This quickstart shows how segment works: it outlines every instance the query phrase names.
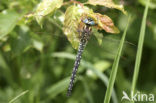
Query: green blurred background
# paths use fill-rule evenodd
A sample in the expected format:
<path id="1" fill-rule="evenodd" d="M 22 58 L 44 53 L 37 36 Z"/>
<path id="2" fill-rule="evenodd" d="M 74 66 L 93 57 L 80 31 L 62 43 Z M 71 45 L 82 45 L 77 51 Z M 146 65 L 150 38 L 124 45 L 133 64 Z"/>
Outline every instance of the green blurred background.
<path id="1" fill-rule="evenodd" d="M 79 68 L 75 84 L 70 98 L 66 97 L 67 88 L 74 63 L 74 59 L 77 51 L 73 49 L 62 31 L 62 22 L 61 22 L 64 12 L 69 5 L 63 6 L 52 15 L 45 18 L 42 30 L 35 20 L 30 22 L 25 18 L 23 16 L 33 11 L 40 0 L 0 0 L 0 103 L 7 103 L 14 98 L 23 92 L 28 90 L 28 92 L 16 100 L 15 103 L 102 103 L 105 95 L 106 87 L 114 58 L 116 54 L 121 37 L 127 23 L 127 17 L 118 10 L 110 9 L 100 6 L 96 6 L 86 5 L 91 8 L 96 12 L 107 15 L 112 18 L 115 24 L 120 30 L 122 34 L 108 34 L 104 31 L 98 31 L 104 34 L 104 38 L 101 47 L 98 43 L 95 37 L 93 35 L 84 51 L 83 56 L 83 60 Z M 128 31 L 122 56 L 120 62 L 119 69 L 114 87 L 112 103 L 121 103 L 122 92 L 123 90 L 130 94 L 131 85 L 137 48 L 138 39 L 145 3 L 146 5 L 146 0 L 115 0 L 115 2 L 124 4 L 126 10 L 132 17 Z M 142 59 L 139 76 L 139 79 L 137 83 L 137 90 L 147 94 L 150 93 L 156 94 L 156 20 L 156 0 L 151 0 L 147 21 L 147 26 Z M 81 0 L 81 2 L 85 2 L 85 0 Z M 26 20 L 29 23 L 25 23 Z"/>

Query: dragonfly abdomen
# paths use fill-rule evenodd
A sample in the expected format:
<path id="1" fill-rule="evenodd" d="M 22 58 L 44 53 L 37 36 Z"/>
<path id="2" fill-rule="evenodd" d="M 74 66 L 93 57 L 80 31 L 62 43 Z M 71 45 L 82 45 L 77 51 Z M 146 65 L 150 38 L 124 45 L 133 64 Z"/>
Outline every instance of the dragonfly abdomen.
<path id="1" fill-rule="evenodd" d="M 75 62 L 72 74 L 70 81 L 70 83 L 68 89 L 67 96 L 70 96 L 71 94 L 71 93 L 73 86 L 77 71 L 80 64 L 82 54 L 85 47 L 89 39 L 91 30 L 90 28 L 86 26 L 86 28 L 84 28 L 84 31 L 82 33 L 79 46 L 78 51 Z"/>
<path id="2" fill-rule="evenodd" d="M 76 75 L 78 68 L 80 64 L 81 58 L 84 48 L 86 44 L 87 43 L 80 42 L 77 55 L 76 58 L 74 66 L 72 73 L 71 80 L 70 78 L 70 83 L 68 89 L 67 96 L 70 96 L 71 94 L 71 93 L 73 86 Z"/>

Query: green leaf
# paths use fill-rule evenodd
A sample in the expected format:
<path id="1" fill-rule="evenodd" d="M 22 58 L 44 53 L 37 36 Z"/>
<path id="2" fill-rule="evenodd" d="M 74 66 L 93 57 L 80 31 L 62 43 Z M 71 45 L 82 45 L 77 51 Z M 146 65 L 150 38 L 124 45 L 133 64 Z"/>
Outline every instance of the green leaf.
<path id="1" fill-rule="evenodd" d="M 109 8 L 113 8 L 117 9 L 121 11 L 125 14 L 126 14 L 126 10 L 125 12 L 123 5 L 119 5 L 115 4 L 112 0 L 88 0 L 87 4 L 95 5 L 99 5 L 104 6 Z"/>
<path id="2" fill-rule="evenodd" d="M 138 77 L 139 73 L 140 66 L 142 54 L 144 39 L 145 36 L 146 22 L 148 12 L 148 8 L 149 6 L 150 0 L 147 1 L 149 2 L 147 2 L 145 10 L 144 9 L 144 14 L 142 22 L 140 31 L 140 35 L 138 44 L 138 48 L 136 58 L 134 72 L 133 78 L 131 91 L 134 93 L 135 91 L 135 89 Z"/>
<path id="3" fill-rule="evenodd" d="M 73 48 L 77 49 L 79 44 L 79 34 L 78 30 L 81 30 L 81 26 L 80 24 L 84 25 L 83 24 L 81 21 L 82 18 L 89 17 L 93 18 L 93 19 L 98 25 L 93 27 L 93 32 L 95 33 L 93 33 L 97 38 L 100 45 L 102 42 L 103 35 L 96 30 L 97 29 L 102 29 L 109 33 L 119 33 L 119 31 L 117 27 L 116 28 L 113 22 L 108 16 L 97 13 L 94 13 L 93 10 L 88 8 L 84 6 L 83 8 L 80 6 L 70 6 L 66 11 L 65 15 L 64 28 L 64 33 L 67 37 L 71 44 L 72 44 Z"/>
<path id="4" fill-rule="evenodd" d="M 105 72 L 106 69 L 110 68 L 111 64 L 110 62 L 103 60 L 101 61 L 96 61 L 96 63 L 94 65 L 95 68 L 97 68 L 97 70 L 101 72 Z M 93 78 L 97 78 L 98 77 L 94 74 L 95 73 L 89 70 L 87 71 L 87 75 Z"/>
<path id="5" fill-rule="evenodd" d="M 32 39 L 33 43 L 33 47 L 39 51 L 42 52 L 44 45 L 42 42 L 34 39 Z"/>
<path id="6" fill-rule="evenodd" d="M 14 11 L 7 10 L 0 13 L 0 40 L 6 39 L 5 38 L 13 29 L 15 27 L 18 20 L 20 16 Z"/>
<path id="7" fill-rule="evenodd" d="M 93 32 L 93 34 L 97 39 L 100 46 L 102 43 L 103 38 L 103 34 L 98 32 L 98 30 L 94 28 L 92 30 Z"/>
<path id="8" fill-rule="evenodd" d="M 117 27 L 116 27 L 111 19 L 111 18 L 106 15 L 98 14 L 100 13 L 95 13 L 96 17 L 98 21 L 98 24 L 99 28 L 103 29 L 104 30 L 109 33 L 119 33 L 120 32 Z"/>
<path id="9" fill-rule="evenodd" d="M 71 6 L 69 7 L 68 7 L 65 13 L 64 30 L 63 28 L 64 33 L 67 37 L 71 44 L 72 44 L 73 48 L 77 49 L 79 44 L 79 37 L 78 26 L 81 20 L 81 18 L 82 14 L 87 13 L 93 12 L 92 10 L 84 6 L 83 8 L 80 6 Z"/>
<path id="10" fill-rule="evenodd" d="M 42 2 L 38 4 L 38 5 L 34 14 L 33 15 L 36 19 L 39 24 L 41 25 L 41 22 L 46 15 L 53 14 L 55 10 L 61 7 L 63 3 L 63 0 L 42 0 Z"/>
<path id="11" fill-rule="evenodd" d="M 124 45 L 124 42 L 126 35 L 127 32 L 129 21 L 125 30 L 121 40 L 120 43 L 118 50 L 118 52 L 116 56 L 113 64 L 112 69 L 110 76 L 109 83 L 107 87 L 106 93 L 104 101 L 104 103 L 110 103 L 110 100 L 112 92 L 116 77 L 118 69 L 118 67 L 121 55 L 122 50 Z"/>

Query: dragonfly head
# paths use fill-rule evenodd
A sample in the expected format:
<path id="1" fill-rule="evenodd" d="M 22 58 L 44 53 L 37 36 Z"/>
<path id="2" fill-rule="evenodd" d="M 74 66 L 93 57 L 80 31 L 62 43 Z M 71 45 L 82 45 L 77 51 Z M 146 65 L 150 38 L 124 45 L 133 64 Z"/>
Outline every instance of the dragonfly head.
<path id="1" fill-rule="evenodd" d="M 81 21 L 87 25 L 91 26 L 95 26 L 96 25 L 95 21 L 91 18 L 86 18 Z"/>

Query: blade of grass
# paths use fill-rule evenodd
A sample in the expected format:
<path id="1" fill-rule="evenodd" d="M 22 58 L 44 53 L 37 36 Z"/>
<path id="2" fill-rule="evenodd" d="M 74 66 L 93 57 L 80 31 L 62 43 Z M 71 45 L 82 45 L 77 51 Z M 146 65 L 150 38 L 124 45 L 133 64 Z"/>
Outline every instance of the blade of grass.
<path id="1" fill-rule="evenodd" d="M 71 77 L 68 77 L 64 79 L 55 84 L 50 87 L 46 89 L 46 93 L 50 96 L 48 98 L 52 99 L 53 98 L 56 96 L 60 93 L 64 91 L 65 91 L 68 86 L 70 78 Z"/>
<path id="2" fill-rule="evenodd" d="M 134 93 L 135 91 L 136 83 L 138 78 L 140 65 L 142 53 L 143 46 L 145 33 L 146 25 L 146 20 L 148 12 L 148 7 L 150 0 L 148 0 L 148 4 L 147 2 L 146 7 L 145 9 L 143 18 L 141 27 L 139 40 L 137 53 L 136 58 L 134 72 L 133 78 L 131 91 Z"/>
<path id="3" fill-rule="evenodd" d="M 11 100 L 10 99 L 9 103 L 13 103 L 14 102 L 22 96 L 26 94 L 26 93 L 30 91 L 28 90 L 25 91 L 21 93 L 17 96 Z"/>
<path id="4" fill-rule="evenodd" d="M 108 77 L 104 74 L 102 72 L 98 71 L 99 70 L 93 67 L 95 66 L 93 66 L 89 63 L 85 61 L 84 62 L 83 60 L 82 65 L 87 66 L 85 67 L 89 69 L 98 76 L 103 82 L 103 83 L 107 86 L 109 82 Z M 113 103 L 118 103 L 116 94 L 114 89 L 112 89 L 112 97 Z"/>
<path id="5" fill-rule="evenodd" d="M 104 103 L 109 103 L 110 101 L 111 96 L 112 92 L 112 91 L 116 77 L 118 68 L 119 62 L 121 55 L 122 50 L 124 43 L 124 42 L 126 35 L 129 23 L 130 19 L 130 16 L 127 24 L 127 26 L 124 32 L 121 40 L 119 46 L 118 51 L 113 64 L 112 69 L 110 76 L 109 83 L 107 87 L 106 93 L 104 101 Z"/>
<path id="6" fill-rule="evenodd" d="M 12 86 L 13 88 L 15 85 L 15 84 L 12 78 L 12 75 L 11 70 L 5 60 L 2 53 L 0 51 L 0 69 L 2 70 L 0 70 L 2 77 L 3 75 L 5 79 L 6 78 L 8 84 Z"/>
<path id="7" fill-rule="evenodd" d="M 104 74 L 101 72 L 97 70 L 99 69 L 94 68 L 94 66 L 90 63 L 86 61 L 82 60 L 81 63 L 81 65 L 87 69 L 91 70 L 91 71 L 97 75 L 103 82 L 107 87 L 108 84 L 108 77 Z M 63 52 L 56 52 L 58 53 L 54 53 L 53 52 L 52 57 L 67 58 L 70 59 L 75 60 L 75 57 L 77 57 L 72 54 L 67 53 Z M 117 100 L 117 98 L 115 90 L 113 88 L 112 97 L 113 103 L 118 103 Z"/>
<path id="8" fill-rule="evenodd" d="M 86 80 L 81 76 L 78 78 L 82 81 L 86 94 L 87 99 L 88 98 L 89 103 L 94 103 L 92 95 L 90 91 L 90 89 L 88 85 Z"/>

